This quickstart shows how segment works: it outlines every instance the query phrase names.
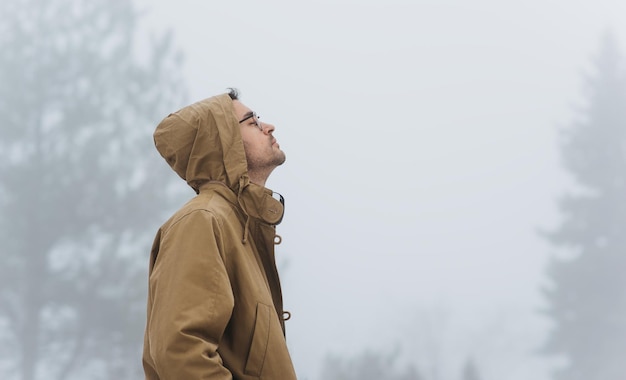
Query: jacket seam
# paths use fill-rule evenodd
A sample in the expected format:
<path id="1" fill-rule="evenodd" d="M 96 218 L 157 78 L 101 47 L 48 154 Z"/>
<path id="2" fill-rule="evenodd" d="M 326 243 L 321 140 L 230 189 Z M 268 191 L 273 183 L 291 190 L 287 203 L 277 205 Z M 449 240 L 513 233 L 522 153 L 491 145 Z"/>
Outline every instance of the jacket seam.
<path id="1" fill-rule="evenodd" d="M 182 215 L 181 215 L 168 226 L 167 229 L 163 230 L 162 237 L 160 238 L 164 239 L 172 228 L 174 227 L 184 219 L 190 215 L 196 212 L 205 212 L 211 215 L 218 223 L 220 228 L 224 227 L 223 226 L 223 222 L 222 218 L 212 211 L 206 208 L 196 208 L 189 211 Z"/>

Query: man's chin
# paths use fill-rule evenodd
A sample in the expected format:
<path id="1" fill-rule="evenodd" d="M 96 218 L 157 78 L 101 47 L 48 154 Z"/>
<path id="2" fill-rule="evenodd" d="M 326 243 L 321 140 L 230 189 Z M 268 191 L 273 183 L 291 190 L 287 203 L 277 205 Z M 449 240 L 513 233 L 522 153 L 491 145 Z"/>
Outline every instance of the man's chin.
<path id="1" fill-rule="evenodd" d="M 276 160 L 276 165 L 278 166 L 283 164 L 286 160 L 286 154 L 281 150 L 279 155 L 277 155 Z"/>

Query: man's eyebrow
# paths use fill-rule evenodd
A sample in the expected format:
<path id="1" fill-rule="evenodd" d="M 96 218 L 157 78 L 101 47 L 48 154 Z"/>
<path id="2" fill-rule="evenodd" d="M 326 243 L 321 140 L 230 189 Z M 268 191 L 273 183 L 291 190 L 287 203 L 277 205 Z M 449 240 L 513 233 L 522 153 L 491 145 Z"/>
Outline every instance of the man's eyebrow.
<path id="1" fill-rule="evenodd" d="M 244 114 L 242 119 L 238 122 L 240 123 L 254 116 L 254 112 L 252 111 L 250 111 Z"/>

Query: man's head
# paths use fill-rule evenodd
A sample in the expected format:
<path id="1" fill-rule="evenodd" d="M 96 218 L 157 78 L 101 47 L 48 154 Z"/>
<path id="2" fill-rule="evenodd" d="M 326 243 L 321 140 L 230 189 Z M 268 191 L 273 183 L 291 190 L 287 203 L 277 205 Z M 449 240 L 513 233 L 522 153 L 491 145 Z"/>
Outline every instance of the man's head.
<path id="1" fill-rule="evenodd" d="M 239 191 L 241 181 L 245 179 L 263 187 L 273 169 L 285 162 L 285 156 L 273 136 L 274 126 L 267 123 L 261 123 L 255 113 L 239 101 L 236 90 L 231 90 L 230 94 L 222 94 L 196 102 L 169 115 L 160 122 L 155 131 L 154 138 L 156 148 L 178 175 L 186 181 L 197 193 L 202 184 L 211 181 L 222 182 L 235 191 Z"/>
<path id="2" fill-rule="evenodd" d="M 232 100 L 236 119 L 239 121 L 240 130 L 245 152 L 250 180 L 256 184 L 263 185 L 273 170 L 285 162 L 286 157 L 273 135 L 275 129 L 274 125 L 260 121 L 259 117 L 249 108 L 239 101 L 237 89 L 230 89 L 229 95 Z"/>

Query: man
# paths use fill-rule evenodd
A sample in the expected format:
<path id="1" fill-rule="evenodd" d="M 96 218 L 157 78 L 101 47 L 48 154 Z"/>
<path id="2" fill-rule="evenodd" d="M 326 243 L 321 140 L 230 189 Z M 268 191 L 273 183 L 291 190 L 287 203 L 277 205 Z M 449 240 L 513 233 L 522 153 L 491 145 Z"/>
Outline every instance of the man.
<path id="1" fill-rule="evenodd" d="M 280 243 L 280 237 L 275 234 L 275 226 L 283 219 L 283 202 L 275 199 L 272 191 L 264 187 L 269 174 L 285 161 L 285 156 L 273 135 L 274 126 L 260 121 L 257 115 L 239 101 L 236 90 L 194 103 L 166 117 L 158 126 L 154 134 L 156 148 L 177 174 L 195 190 L 197 195 L 172 216 L 158 231 L 152 248 L 149 271 L 149 291 L 143 361 L 146 380 L 243 379 L 261 379 L 284 380 L 296 379 L 284 336 L 284 321 L 289 314 L 283 310 L 281 290 L 274 257 L 274 244 Z"/>

